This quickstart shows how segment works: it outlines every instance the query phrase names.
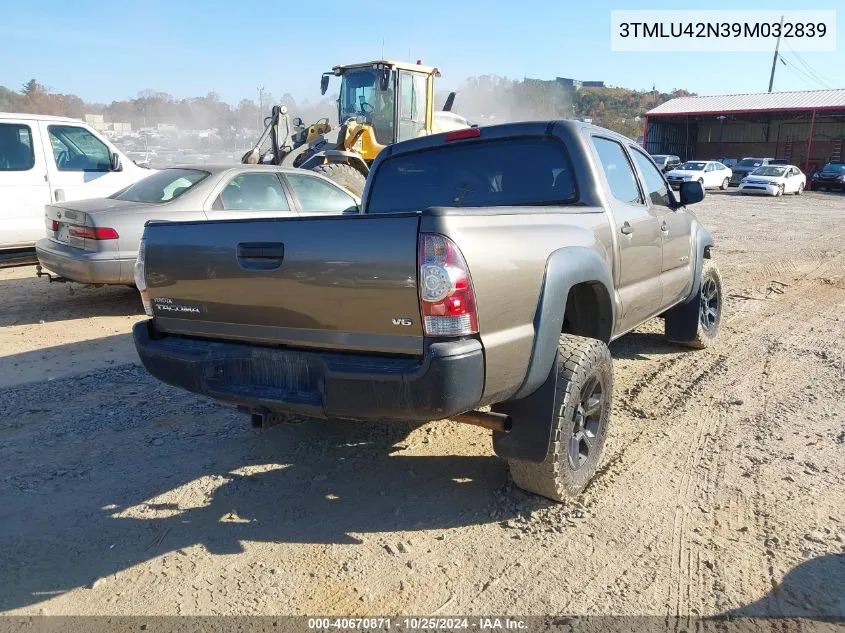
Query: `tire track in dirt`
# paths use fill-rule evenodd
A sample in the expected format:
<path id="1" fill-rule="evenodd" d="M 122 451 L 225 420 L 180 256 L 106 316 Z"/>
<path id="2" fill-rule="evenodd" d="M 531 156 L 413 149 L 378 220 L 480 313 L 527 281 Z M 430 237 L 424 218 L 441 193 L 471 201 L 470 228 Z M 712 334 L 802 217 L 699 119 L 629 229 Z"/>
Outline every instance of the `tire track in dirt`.
<path id="1" fill-rule="evenodd" d="M 696 395 L 696 389 L 725 394 L 751 369 L 749 362 L 760 358 L 760 342 L 763 334 L 783 336 L 795 327 L 790 321 L 782 318 L 784 308 L 795 313 L 817 314 L 818 305 L 813 299 L 812 284 L 804 283 L 760 306 L 752 313 L 744 313 L 741 320 L 725 321 L 739 331 L 738 340 L 732 340 L 730 355 L 720 354 L 703 361 L 704 354 L 681 354 L 647 372 L 628 390 L 631 400 L 623 409 L 634 412 L 651 410 L 655 412 L 646 422 L 678 410 L 684 410 Z M 688 613 L 690 607 L 701 610 L 701 599 L 692 595 L 695 590 L 689 579 L 700 577 L 699 556 L 692 558 L 684 536 L 687 532 L 690 502 L 701 495 L 711 498 L 716 496 L 718 479 L 707 477 L 701 482 L 695 472 L 704 452 L 707 437 L 714 437 L 718 443 L 726 427 L 726 415 L 717 409 L 715 415 L 702 414 L 701 407 L 693 406 L 691 414 L 699 420 L 694 427 L 694 437 L 681 470 L 681 480 L 677 488 L 670 552 L 669 613 Z M 654 436 L 644 429 L 614 455 L 609 456 L 610 464 L 602 477 L 624 470 L 629 476 L 642 477 L 646 474 L 631 461 L 642 458 L 642 439 Z M 585 589 L 594 589 L 625 569 L 625 565 L 610 564 L 603 573 L 591 579 Z M 690 377 L 685 389 L 670 391 L 668 400 L 656 395 L 679 373 Z M 632 539 L 632 546 L 612 560 L 638 559 L 649 555 Z M 656 457 L 669 458 L 674 451 L 674 443 L 664 441 L 659 444 L 661 454 L 657 455 L 653 445 L 649 446 L 650 457 L 654 462 Z M 796 271 L 822 268 L 817 261 L 796 263 Z M 571 601 L 564 606 L 570 610 L 590 609 L 591 604 Z M 651 516 L 643 513 L 639 527 L 646 528 Z"/>

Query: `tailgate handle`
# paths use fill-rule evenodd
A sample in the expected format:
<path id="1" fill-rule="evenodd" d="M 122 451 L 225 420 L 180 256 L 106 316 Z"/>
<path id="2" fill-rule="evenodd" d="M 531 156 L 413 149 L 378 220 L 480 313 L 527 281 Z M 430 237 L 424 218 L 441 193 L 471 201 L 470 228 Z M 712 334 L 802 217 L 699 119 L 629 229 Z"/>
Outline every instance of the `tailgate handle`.
<path id="1" fill-rule="evenodd" d="M 242 243 L 238 245 L 237 252 L 238 258 L 247 259 L 265 259 L 282 260 L 284 256 L 284 245 L 281 243 Z"/>
<path id="2" fill-rule="evenodd" d="M 255 242 L 253 243 L 240 243 L 237 247 L 237 257 L 241 266 L 248 268 L 255 268 L 264 270 L 278 268 L 282 263 L 284 256 L 284 244 L 277 242 Z"/>

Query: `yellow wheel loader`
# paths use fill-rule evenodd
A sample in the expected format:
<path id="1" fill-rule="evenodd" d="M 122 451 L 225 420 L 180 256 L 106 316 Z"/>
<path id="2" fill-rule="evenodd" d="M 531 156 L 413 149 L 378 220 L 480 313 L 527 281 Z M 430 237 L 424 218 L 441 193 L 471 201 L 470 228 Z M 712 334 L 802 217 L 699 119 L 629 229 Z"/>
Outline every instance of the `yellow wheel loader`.
<path id="1" fill-rule="evenodd" d="M 292 135 L 284 106 L 275 106 L 264 133 L 256 147 L 245 154 L 243 163 L 269 162 L 320 172 L 360 197 L 372 162 L 384 147 L 393 143 L 425 135 L 470 127 L 470 123 L 464 118 L 450 111 L 456 94 L 451 92 L 442 111 L 434 111 L 434 78 L 440 75 L 438 68 L 416 64 L 388 61 L 373 61 L 364 63 L 336 66 L 321 77 L 321 93 L 326 94 L 332 76 L 341 78 L 338 102 L 338 127 L 333 130 L 326 118 L 306 127 L 298 117 L 292 120 L 297 131 Z M 262 158 L 259 150 L 269 135 L 272 149 Z M 284 125 L 284 137 L 279 133 Z"/>

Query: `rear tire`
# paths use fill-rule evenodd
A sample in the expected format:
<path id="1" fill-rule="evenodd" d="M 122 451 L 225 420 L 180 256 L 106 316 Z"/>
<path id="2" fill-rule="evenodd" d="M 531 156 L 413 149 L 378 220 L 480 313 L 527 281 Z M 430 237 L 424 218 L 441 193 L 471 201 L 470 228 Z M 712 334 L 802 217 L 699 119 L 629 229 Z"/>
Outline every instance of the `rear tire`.
<path id="1" fill-rule="evenodd" d="M 804 189 L 804 185 L 803 183 L 799 183 L 799 185 L 795 193 L 795 195 L 800 195 L 802 194 Z"/>
<path id="2" fill-rule="evenodd" d="M 542 463 L 509 460 L 510 472 L 515 484 L 523 489 L 559 502 L 576 496 L 581 493 L 594 476 L 604 446 L 611 408 L 612 390 L 612 359 L 607 346 L 602 341 L 562 333 L 559 339 L 558 350 L 553 371 L 558 372 L 554 403 L 551 409 L 554 415 L 549 452 Z"/>
<path id="3" fill-rule="evenodd" d="M 692 300 L 672 308 L 667 314 L 665 320 L 665 337 L 671 342 L 680 344 L 695 349 L 702 349 L 710 346 L 715 340 L 718 334 L 722 314 L 723 298 L 723 287 L 719 269 L 711 259 L 703 259 L 699 291 Z"/>
<path id="4" fill-rule="evenodd" d="M 722 183 L 720 187 L 721 190 L 727 190 L 729 186 L 729 179 L 727 178 L 725 178 Z"/>
<path id="5" fill-rule="evenodd" d="M 311 170 L 327 177 L 337 184 L 345 188 L 360 198 L 362 195 L 366 179 L 362 173 L 347 163 L 327 163 L 314 166 Z"/>

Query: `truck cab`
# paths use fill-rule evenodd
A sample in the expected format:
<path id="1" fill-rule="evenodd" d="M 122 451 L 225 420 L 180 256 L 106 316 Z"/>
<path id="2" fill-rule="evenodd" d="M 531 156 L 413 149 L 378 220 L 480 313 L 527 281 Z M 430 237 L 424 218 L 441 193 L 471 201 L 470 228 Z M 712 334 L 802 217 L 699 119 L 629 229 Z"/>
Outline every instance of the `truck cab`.
<path id="1" fill-rule="evenodd" d="M 149 175 L 152 171 L 137 165 L 101 134 L 83 121 L 70 118 L 17 113 L 0 113 L 0 250 L 32 247 L 45 233 L 44 206 L 49 203 L 108 196 Z"/>

